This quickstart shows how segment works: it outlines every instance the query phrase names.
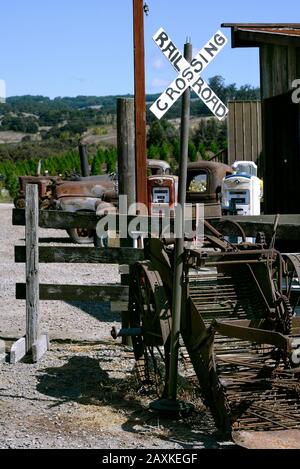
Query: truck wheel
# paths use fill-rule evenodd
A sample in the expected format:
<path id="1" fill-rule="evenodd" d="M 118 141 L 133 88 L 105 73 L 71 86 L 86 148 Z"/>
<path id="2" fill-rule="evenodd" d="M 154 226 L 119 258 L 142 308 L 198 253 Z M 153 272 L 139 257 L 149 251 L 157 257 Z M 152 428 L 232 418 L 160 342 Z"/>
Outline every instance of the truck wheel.
<path id="1" fill-rule="evenodd" d="M 72 228 L 67 230 L 67 232 L 73 242 L 77 244 L 90 244 L 94 243 L 95 230 L 91 230 L 84 228 Z"/>
<path id="2" fill-rule="evenodd" d="M 14 199 L 14 204 L 15 208 L 20 209 L 25 209 L 25 198 L 23 197 L 18 197 Z"/>

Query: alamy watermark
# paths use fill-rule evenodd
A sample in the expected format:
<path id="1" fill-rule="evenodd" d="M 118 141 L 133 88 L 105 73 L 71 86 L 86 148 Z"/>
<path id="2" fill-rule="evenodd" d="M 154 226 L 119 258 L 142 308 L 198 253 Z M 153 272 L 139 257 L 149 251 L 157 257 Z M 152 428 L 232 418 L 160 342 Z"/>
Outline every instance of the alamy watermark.
<path id="1" fill-rule="evenodd" d="M 6 85 L 5 80 L 0 79 L 0 103 L 5 103 L 6 101 Z"/>
<path id="2" fill-rule="evenodd" d="M 300 102 L 300 79 L 295 79 L 292 83 L 292 87 L 296 89 L 295 90 L 292 94 L 292 102 L 295 104 L 299 104 Z"/>
<path id="3" fill-rule="evenodd" d="M 111 204 L 104 203 L 99 205 L 97 211 L 97 215 L 102 216 L 98 223 L 96 228 L 97 236 L 102 239 L 108 237 L 112 238 L 131 239 L 154 237 L 172 238 L 176 239 L 184 237 L 190 241 L 199 244 L 204 240 L 204 204 L 185 204 L 184 208 L 179 204 L 173 207 L 166 204 L 152 204 L 150 208 L 143 204 L 133 204 L 128 208 L 126 195 L 120 195 L 119 200 L 118 209 Z"/>

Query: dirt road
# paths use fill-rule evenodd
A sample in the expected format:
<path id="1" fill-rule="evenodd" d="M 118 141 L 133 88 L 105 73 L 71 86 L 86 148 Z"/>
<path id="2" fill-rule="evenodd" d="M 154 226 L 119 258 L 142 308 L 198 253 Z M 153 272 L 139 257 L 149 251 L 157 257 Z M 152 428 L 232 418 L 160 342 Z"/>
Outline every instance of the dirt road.
<path id="1" fill-rule="evenodd" d="M 222 443 L 216 435 L 210 416 L 203 406 L 196 391 L 185 396 L 195 403 L 197 412 L 187 419 L 178 421 L 162 420 L 149 412 L 147 406 L 154 396 L 140 395 L 133 371 L 133 357 L 131 349 L 122 346 L 110 337 L 111 326 L 120 319 L 118 314 L 111 312 L 108 304 L 68 303 L 58 302 L 41 302 L 42 330 L 50 333 L 51 349 L 37 365 L 26 362 L 13 365 L 6 363 L 0 364 L 0 448 L 141 448 L 152 449 L 210 448 L 231 447 L 230 443 Z M 25 334 L 25 302 L 15 300 L 15 282 L 24 282 L 24 266 L 14 264 L 14 245 L 24 243 L 24 228 L 11 226 L 12 205 L 2 204 L 0 208 L 1 225 L 0 242 L 0 339 L 18 338 Z M 92 265 L 63 265 L 49 264 L 41 266 L 40 281 L 46 283 L 82 284 L 87 283 L 113 283 L 119 281 L 118 267 L 114 266 Z M 69 242 L 65 232 L 57 230 L 40 230 L 40 242 L 62 245 Z"/>

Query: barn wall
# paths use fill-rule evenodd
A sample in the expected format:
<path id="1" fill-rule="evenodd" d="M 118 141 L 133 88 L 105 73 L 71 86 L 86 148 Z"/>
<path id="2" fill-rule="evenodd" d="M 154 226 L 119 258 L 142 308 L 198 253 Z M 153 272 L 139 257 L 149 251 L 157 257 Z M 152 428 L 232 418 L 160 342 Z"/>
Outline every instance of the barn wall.
<path id="1" fill-rule="evenodd" d="M 292 82 L 300 77 L 300 48 L 270 44 L 261 44 L 260 50 L 261 89 L 262 103 L 262 125 L 263 131 L 262 172 L 264 181 L 265 197 L 265 213 L 300 213 L 300 203 L 296 194 L 299 184 L 300 162 L 300 120 L 299 105 L 292 103 Z"/>
<path id="2" fill-rule="evenodd" d="M 260 58 L 261 80 L 261 89 L 262 99 L 266 99 L 272 97 L 288 92 L 292 87 L 292 83 L 295 79 L 300 78 L 300 48 L 289 46 L 283 46 L 271 44 L 262 44 L 260 47 Z"/>
<path id="3" fill-rule="evenodd" d="M 261 101 L 233 101 L 228 103 L 229 112 L 228 119 L 228 132 L 229 164 L 233 163 L 237 160 L 242 160 L 258 162 L 262 149 L 262 136 L 261 113 Z"/>

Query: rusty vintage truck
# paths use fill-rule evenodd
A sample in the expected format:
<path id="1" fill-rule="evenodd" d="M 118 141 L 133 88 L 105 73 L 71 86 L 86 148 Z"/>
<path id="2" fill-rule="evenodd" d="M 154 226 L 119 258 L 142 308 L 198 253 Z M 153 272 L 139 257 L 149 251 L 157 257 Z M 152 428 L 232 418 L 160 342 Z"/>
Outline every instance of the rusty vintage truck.
<path id="1" fill-rule="evenodd" d="M 59 176 L 26 176 L 20 177 L 20 192 L 15 201 L 16 208 L 25 208 L 25 189 L 27 183 L 37 183 L 39 187 L 39 196 L 41 209 L 61 210 L 71 212 L 98 212 L 102 202 L 117 208 L 118 202 L 118 177 L 116 173 L 84 177 L 75 175 L 66 180 Z M 187 173 L 187 203 L 203 203 L 205 218 L 221 217 L 221 184 L 224 177 L 234 172 L 231 167 L 221 163 L 206 161 L 200 161 L 196 163 L 189 163 Z M 155 190 L 155 180 L 161 189 L 166 183 L 175 201 L 177 196 L 176 180 L 175 176 L 170 187 L 170 166 L 165 161 L 155 160 L 148 160 L 149 183 Z M 93 243 L 95 233 L 91 230 L 87 230 L 84 226 L 67 230 L 72 241 L 79 244 Z M 149 206 L 151 201 L 149 195 Z"/>

